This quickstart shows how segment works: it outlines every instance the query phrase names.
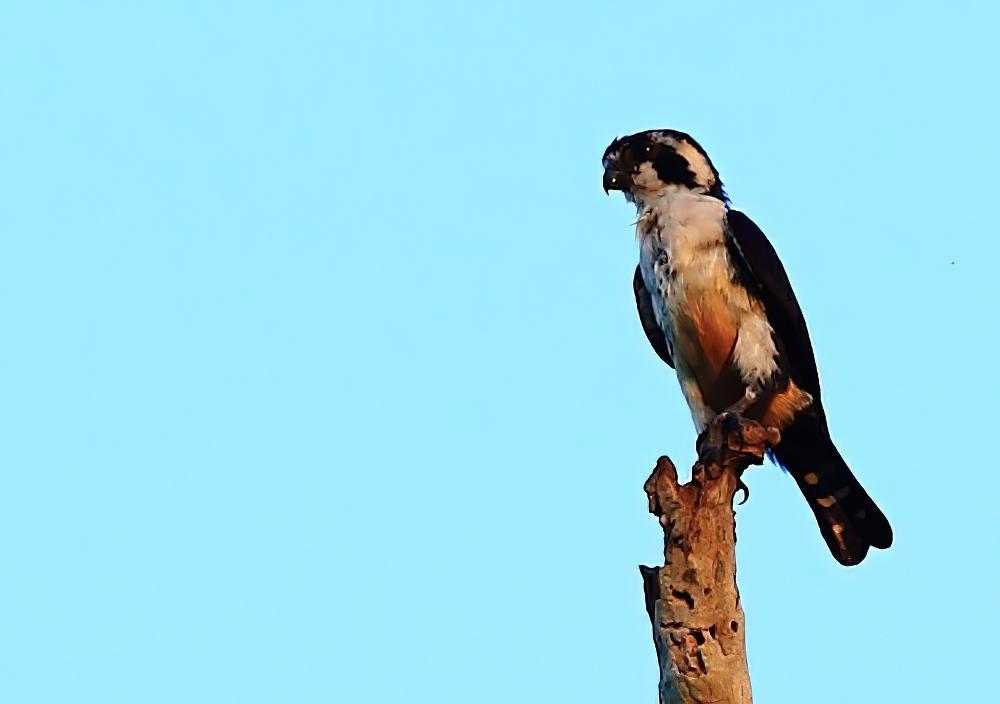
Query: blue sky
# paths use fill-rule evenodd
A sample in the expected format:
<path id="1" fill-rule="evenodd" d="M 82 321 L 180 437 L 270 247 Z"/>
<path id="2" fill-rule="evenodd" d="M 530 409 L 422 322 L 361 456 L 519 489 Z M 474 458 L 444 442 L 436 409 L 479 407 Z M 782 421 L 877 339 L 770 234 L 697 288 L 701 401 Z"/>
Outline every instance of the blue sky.
<path id="1" fill-rule="evenodd" d="M 991 435 L 997 423 L 998 243 L 992 207 L 998 184 L 996 10 L 979 3 L 505 3 L 429 3 L 143 3 L 34 4 L 0 9 L 0 182 L 3 476 L 0 504 L 0 700 L 15 702 L 592 702 L 652 700 L 657 674 L 636 565 L 660 560 L 660 530 L 646 512 L 642 482 L 661 452 L 688 466 L 695 436 L 675 380 L 648 348 L 632 308 L 630 277 L 637 257 L 628 205 L 601 192 L 600 153 L 613 136 L 659 126 L 688 130 L 710 151 L 734 201 L 766 230 L 783 258 L 811 326 L 834 438 L 895 526 L 896 544 L 849 571 L 834 563 L 793 483 L 772 466 L 750 471 L 751 501 L 738 510 L 738 552 L 754 689 L 760 701 L 964 701 L 991 687 L 998 576 Z"/>

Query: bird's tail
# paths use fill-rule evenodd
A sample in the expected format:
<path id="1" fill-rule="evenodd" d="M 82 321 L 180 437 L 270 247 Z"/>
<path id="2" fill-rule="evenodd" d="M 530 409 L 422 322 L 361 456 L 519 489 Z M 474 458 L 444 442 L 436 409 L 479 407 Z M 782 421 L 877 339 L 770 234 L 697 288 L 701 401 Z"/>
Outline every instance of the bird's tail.
<path id="1" fill-rule="evenodd" d="M 854 565 L 862 562 L 870 547 L 887 548 L 892 544 L 892 529 L 885 516 L 858 481 L 838 452 L 821 419 L 804 413 L 783 432 L 781 441 L 773 451 L 777 459 L 792 475 L 813 511 L 822 534 L 833 556 L 843 565 Z"/>

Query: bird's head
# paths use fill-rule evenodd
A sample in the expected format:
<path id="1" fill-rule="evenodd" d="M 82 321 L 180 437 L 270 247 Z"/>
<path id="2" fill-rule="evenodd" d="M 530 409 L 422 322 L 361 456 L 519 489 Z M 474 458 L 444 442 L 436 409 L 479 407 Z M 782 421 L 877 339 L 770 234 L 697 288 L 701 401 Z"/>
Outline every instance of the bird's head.
<path id="1" fill-rule="evenodd" d="M 704 149 L 689 135 L 675 130 L 664 129 L 647 131 L 616 139 L 606 149 L 602 161 L 604 168 L 603 184 L 605 191 L 618 190 L 623 192 L 627 200 L 641 204 L 671 188 L 681 188 L 715 197 L 728 202 L 718 173 Z"/>

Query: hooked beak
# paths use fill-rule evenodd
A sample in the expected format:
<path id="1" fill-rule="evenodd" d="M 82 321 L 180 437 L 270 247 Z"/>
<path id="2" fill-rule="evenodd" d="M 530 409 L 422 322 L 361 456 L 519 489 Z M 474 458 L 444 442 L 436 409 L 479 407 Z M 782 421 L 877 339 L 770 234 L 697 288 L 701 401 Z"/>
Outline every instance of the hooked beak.
<path id="1" fill-rule="evenodd" d="M 630 185 L 628 177 L 620 171 L 611 163 L 604 171 L 603 180 L 603 187 L 607 195 L 612 190 L 626 191 Z"/>

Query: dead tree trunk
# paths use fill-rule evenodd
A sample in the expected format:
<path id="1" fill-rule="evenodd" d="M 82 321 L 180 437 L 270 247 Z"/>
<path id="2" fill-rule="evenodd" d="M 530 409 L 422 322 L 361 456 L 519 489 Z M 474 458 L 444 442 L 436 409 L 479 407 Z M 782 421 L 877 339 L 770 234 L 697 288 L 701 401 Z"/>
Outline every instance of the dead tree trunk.
<path id="1" fill-rule="evenodd" d="M 661 457 L 645 486 L 651 512 L 658 516 L 664 532 L 664 567 L 640 567 L 660 672 L 659 697 L 661 704 L 748 703 L 752 701 L 745 646 L 744 616 L 736 582 L 734 496 L 741 485 L 740 476 L 748 464 L 761 464 L 765 450 L 779 441 L 777 431 L 733 415 L 718 418 L 698 440 L 698 458 L 689 483 L 679 486 L 675 467 L 668 457 Z"/>

